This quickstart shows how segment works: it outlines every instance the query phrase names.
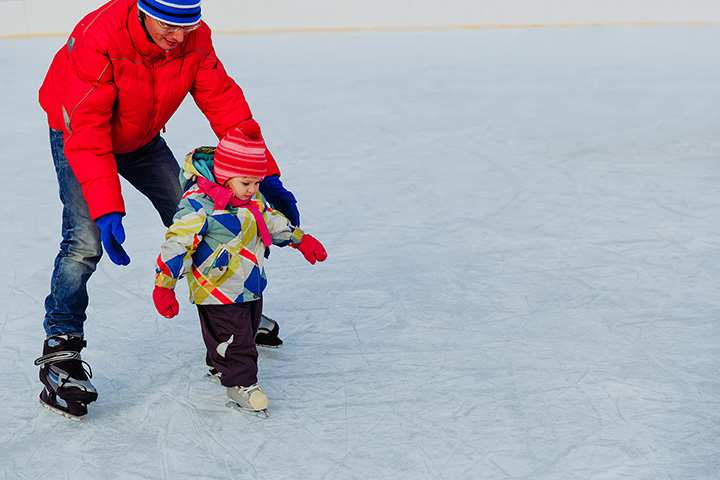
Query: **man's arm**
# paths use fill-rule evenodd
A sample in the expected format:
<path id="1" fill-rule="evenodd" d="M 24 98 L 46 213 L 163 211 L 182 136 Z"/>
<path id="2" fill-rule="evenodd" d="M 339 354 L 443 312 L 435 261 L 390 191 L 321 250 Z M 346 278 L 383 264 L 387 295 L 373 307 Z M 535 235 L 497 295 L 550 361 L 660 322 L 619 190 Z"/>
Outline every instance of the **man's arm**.
<path id="1" fill-rule="evenodd" d="M 83 195 L 88 205 L 90 215 L 93 220 L 112 212 L 124 214 L 125 210 L 116 163 L 113 153 L 110 125 L 116 93 L 110 60 L 101 46 L 102 39 L 85 37 L 79 32 L 74 32 L 66 48 L 69 61 L 64 77 L 62 100 L 62 112 L 65 126 L 64 137 L 64 151 L 70 165 L 82 189 Z"/>
<path id="2" fill-rule="evenodd" d="M 226 72 L 222 64 L 216 55 L 209 37 L 210 50 L 203 62 L 197 75 L 191 91 L 196 102 L 208 119 L 218 138 L 222 138 L 228 130 L 238 127 L 250 138 L 261 138 L 262 134 L 259 126 L 253 118 L 249 106 L 241 89 L 236 83 Z M 266 149 L 266 156 L 268 164 L 268 169 L 266 177 L 260 187 L 263 194 L 273 207 L 287 216 L 295 226 L 300 226 L 300 216 L 296 205 L 297 201 L 292 193 L 285 188 L 280 179 L 280 170 L 271 152 Z M 209 30 L 201 33 L 209 35 Z"/>
<path id="3" fill-rule="evenodd" d="M 226 72 L 221 62 L 216 55 L 210 39 L 210 48 L 209 52 L 202 62 L 191 89 L 191 93 L 197 105 L 208 119 L 213 130 L 218 138 L 222 138 L 231 128 L 239 127 L 247 136 L 257 138 L 262 135 L 258 123 L 252 118 L 252 113 L 241 88 Z M 265 152 L 268 162 L 268 175 L 280 175 L 280 171 L 272 155 L 269 150 Z"/>

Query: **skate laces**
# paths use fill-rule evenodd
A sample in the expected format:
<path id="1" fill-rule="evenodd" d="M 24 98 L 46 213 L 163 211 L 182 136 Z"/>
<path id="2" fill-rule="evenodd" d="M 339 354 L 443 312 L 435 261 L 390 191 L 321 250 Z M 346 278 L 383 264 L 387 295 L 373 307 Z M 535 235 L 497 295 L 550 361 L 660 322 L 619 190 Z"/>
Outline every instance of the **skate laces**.
<path id="1" fill-rule="evenodd" d="M 75 351 L 59 351 L 57 352 L 53 352 L 39 357 L 34 361 L 34 365 L 39 366 L 48 364 L 50 365 L 70 360 L 78 360 L 82 369 L 88 378 L 92 378 L 92 370 L 90 365 L 86 361 L 82 360 L 80 353 Z"/>
<path id="2" fill-rule="evenodd" d="M 244 387 L 246 386 L 240 386 L 228 387 L 228 390 L 235 390 L 241 393 L 247 397 L 249 400 L 254 392 L 259 392 L 264 395 L 265 395 L 260 385 L 257 383 L 250 386 Z"/>
<path id="3" fill-rule="evenodd" d="M 257 391 L 261 391 L 262 392 L 260 385 L 256 383 L 257 384 L 252 385 L 248 387 L 241 387 L 249 397 L 253 392 Z"/>

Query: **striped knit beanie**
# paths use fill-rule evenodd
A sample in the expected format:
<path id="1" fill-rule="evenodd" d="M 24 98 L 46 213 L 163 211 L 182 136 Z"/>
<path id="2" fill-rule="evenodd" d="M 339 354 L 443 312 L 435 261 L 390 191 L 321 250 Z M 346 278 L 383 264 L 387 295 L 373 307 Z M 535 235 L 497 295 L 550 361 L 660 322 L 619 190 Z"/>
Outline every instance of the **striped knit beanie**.
<path id="1" fill-rule="evenodd" d="M 147 15 L 159 21 L 173 25 L 182 26 L 191 26 L 200 22 L 201 16 L 201 0 L 138 0 L 138 9 Z"/>
<path id="2" fill-rule="evenodd" d="M 242 176 L 256 177 L 263 178 L 267 172 L 266 145 L 262 139 L 256 140 L 249 139 L 238 127 L 229 131 L 220 141 L 214 153 L 214 173 L 217 184 L 224 185 L 231 177 Z"/>

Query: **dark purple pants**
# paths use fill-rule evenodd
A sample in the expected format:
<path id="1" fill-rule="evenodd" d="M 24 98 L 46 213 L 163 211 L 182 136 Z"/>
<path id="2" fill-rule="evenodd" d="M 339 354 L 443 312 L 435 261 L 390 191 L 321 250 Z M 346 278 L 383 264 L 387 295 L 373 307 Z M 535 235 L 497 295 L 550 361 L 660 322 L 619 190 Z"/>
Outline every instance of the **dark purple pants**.
<path id="1" fill-rule="evenodd" d="M 199 313 L 202 334 L 207 350 L 206 361 L 209 366 L 217 369 L 221 374 L 221 384 L 227 387 L 238 386 L 249 386 L 257 383 L 257 361 L 258 355 L 254 338 L 259 326 L 262 310 L 262 299 L 255 301 L 224 305 L 196 305 Z"/>

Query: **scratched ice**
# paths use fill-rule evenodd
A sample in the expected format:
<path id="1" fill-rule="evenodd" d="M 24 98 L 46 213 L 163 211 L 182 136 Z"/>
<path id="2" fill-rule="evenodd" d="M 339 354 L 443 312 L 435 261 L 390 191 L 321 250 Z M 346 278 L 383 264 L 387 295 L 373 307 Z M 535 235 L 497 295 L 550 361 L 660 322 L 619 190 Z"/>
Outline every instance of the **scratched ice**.
<path id="1" fill-rule="evenodd" d="M 299 34 L 217 37 L 218 55 L 243 87 L 282 170 L 285 181 L 299 199 L 305 228 L 327 244 L 330 260 L 311 267 L 294 251 L 275 250 L 270 259 L 266 312 L 280 321 L 286 347 L 261 353 L 260 376 L 272 402 L 270 419 L 258 419 L 226 409 L 222 390 L 204 379 L 203 350 L 195 310 L 184 300 L 180 317 L 169 321 L 155 314 L 150 298 L 154 260 L 165 229 L 146 200 L 125 184 L 127 247 L 133 261 L 126 269 L 103 260 L 92 280 L 85 358 L 92 364 L 100 397 L 83 424 L 72 423 L 37 406 L 39 387 L 32 361 L 41 348 L 43 303 L 59 238 L 60 208 L 43 118 L 35 93 L 60 37 L 0 41 L 0 136 L 2 156 L 0 279 L 0 479 L 340 479 L 715 480 L 720 468 L 720 68 L 711 47 L 720 43 L 718 28 L 599 28 L 396 33 Z M 179 159 L 192 147 L 216 142 L 205 120 L 189 100 L 167 126 L 166 138 Z"/>

